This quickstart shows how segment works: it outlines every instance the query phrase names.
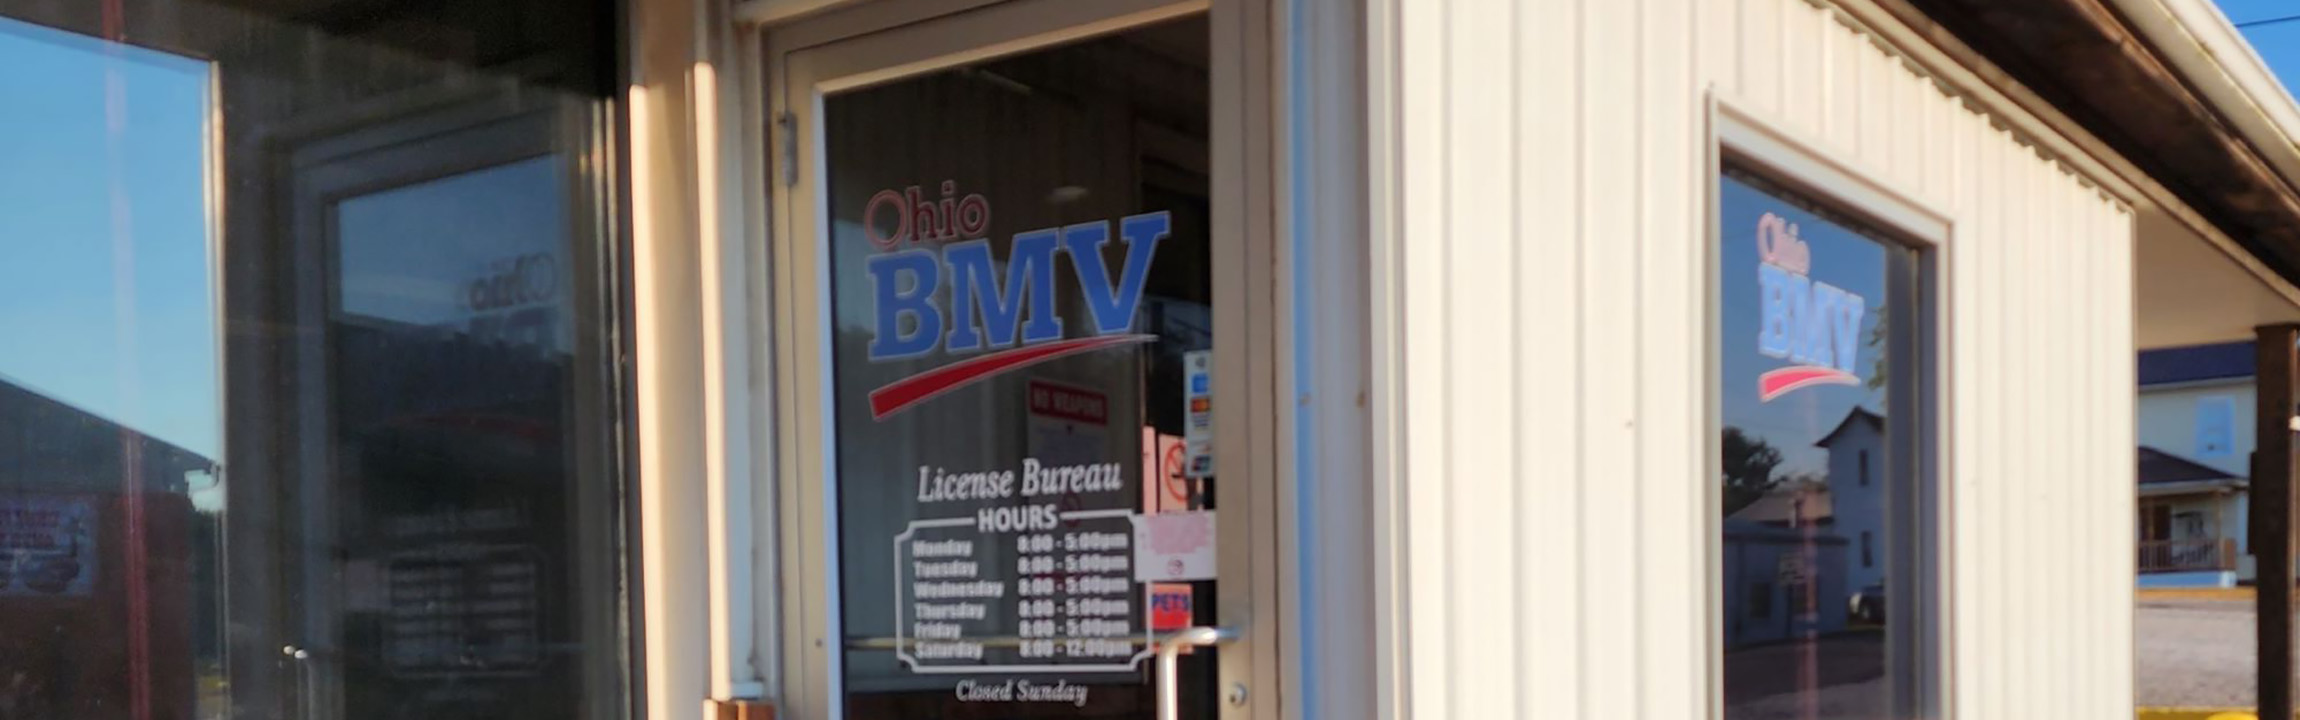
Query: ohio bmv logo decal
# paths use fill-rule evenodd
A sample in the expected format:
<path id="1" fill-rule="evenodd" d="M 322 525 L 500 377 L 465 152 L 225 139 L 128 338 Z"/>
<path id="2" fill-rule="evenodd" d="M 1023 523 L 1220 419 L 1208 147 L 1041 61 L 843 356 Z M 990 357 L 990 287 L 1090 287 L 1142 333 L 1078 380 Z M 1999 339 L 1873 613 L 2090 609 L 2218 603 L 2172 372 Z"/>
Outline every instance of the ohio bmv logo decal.
<path id="1" fill-rule="evenodd" d="M 1795 364 L 1765 372 L 1759 377 L 1759 399 L 1765 403 L 1797 389 L 1818 385 L 1859 385 L 1860 379 L 1854 370 L 1860 344 L 1858 338 L 1867 309 L 1861 296 L 1810 278 L 1811 259 L 1809 246 L 1799 238 L 1797 226 L 1770 212 L 1758 221 L 1756 236 L 1759 258 L 1760 323 L 1759 352 L 1767 357 L 1784 359 Z"/>
<path id="2" fill-rule="evenodd" d="M 937 353 L 974 356 L 893 382 L 870 392 L 869 403 L 876 420 L 987 377 L 1083 352 L 1153 341 L 1157 336 L 1132 332 L 1156 247 L 1170 232 L 1170 214 L 1162 211 L 1118 219 L 1115 238 L 1109 220 L 1031 230 L 1014 235 L 1002 277 L 987 237 L 992 208 L 979 193 L 956 198 L 956 182 L 944 181 L 940 201 L 925 198 L 917 187 L 880 191 L 864 206 L 864 233 L 879 251 L 864 261 L 875 306 L 868 360 L 875 362 L 923 357 Z M 1069 329 L 1055 309 L 1056 256 L 1067 255 L 1091 322 L 1087 337 L 1065 338 Z M 1115 242 L 1124 247 L 1114 278 L 1102 249 Z M 947 289 L 949 311 L 935 299 Z"/>

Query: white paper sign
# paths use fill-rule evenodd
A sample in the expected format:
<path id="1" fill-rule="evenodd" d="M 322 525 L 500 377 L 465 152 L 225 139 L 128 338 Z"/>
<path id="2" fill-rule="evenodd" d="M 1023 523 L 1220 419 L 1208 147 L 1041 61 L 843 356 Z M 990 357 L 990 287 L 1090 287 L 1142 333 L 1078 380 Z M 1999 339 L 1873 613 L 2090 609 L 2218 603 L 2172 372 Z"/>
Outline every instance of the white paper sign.
<path id="1" fill-rule="evenodd" d="M 1215 516 L 1213 511 L 1193 511 L 1135 516 L 1135 580 L 1145 582 L 1165 582 L 1213 580 L 1216 574 L 1215 533 Z"/>

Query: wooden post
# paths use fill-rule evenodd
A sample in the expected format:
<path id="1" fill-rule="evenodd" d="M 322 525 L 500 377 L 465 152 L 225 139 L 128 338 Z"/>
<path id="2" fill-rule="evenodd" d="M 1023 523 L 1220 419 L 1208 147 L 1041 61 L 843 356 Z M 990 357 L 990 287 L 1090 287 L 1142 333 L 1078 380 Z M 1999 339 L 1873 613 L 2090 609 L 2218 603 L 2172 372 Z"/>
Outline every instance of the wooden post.
<path id="1" fill-rule="evenodd" d="M 2300 342 L 2300 325 L 2284 324 L 2256 327 L 2256 458 L 2252 489 L 2255 510 L 2253 533 L 2259 541 L 2252 547 L 2257 557 L 2256 627 L 2258 716 L 2265 718 L 2293 718 L 2293 598 L 2294 593 L 2293 482 L 2294 468 L 2292 418 L 2294 413 L 2296 374 L 2300 374 L 2300 359 L 2296 359 L 2296 342 Z"/>
<path id="2" fill-rule="evenodd" d="M 2234 569 L 2234 561 L 2232 553 L 2226 552 L 2225 548 L 2228 544 L 2226 536 L 2225 509 L 2232 492 L 2214 492 L 2212 496 L 2213 520 L 2210 533 L 2212 539 L 2215 556 L 2215 567 L 2222 570 Z"/>

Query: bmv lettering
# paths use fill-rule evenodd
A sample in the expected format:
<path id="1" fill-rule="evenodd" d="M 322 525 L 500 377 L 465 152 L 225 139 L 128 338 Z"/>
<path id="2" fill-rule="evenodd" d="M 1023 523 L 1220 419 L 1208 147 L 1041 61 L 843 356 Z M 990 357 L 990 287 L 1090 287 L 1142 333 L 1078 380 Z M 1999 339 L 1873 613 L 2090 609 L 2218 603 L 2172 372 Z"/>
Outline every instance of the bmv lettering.
<path id="1" fill-rule="evenodd" d="M 1817 384 L 1858 384 L 1855 371 L 1866 304 L 1864 297 L 1810 277 L 1811 249 L 1798 235 L 1798 226 L 1770 212 L 1759 220 L 1756 235 L 1760 261 L 1758 273 L 1760 299 L 1759 352 L 1768 357 L 1785 359 L 1798 365 L 1769 372 L 1759 379 L 1761 400 L 1771 400 L 1789 391 Z"/>
<path id="2" fill-rule="evenodd" d="M 1151 339 L 1132 334 L 1157 246 L 1170 234 L 1170 214 L 1162 211 L 1126 217 L 1115 222 L 1099 221 L 1025 231 L 1013 236 L 1003 264 L 993 256 L 990 238 L 982 237 L 992 213 L 988 201 L 976 194 L 954 201 L 955 183 L 945 182 L 941 201 L 927 204 L 916 188 L 878 193 L 866 208 L 865 235 L 881 251 L 863 261 L 875 310 L 867 357 L 874 362 L 923 357 L 939 352 L 955 355 L 989 353 L 890 384 L 872 395 L 879 416 L 984 377 L 1072 353 Z M 1064 256 L 1082 294 L 1090 326 L 1084 337 L 1065 340 L 1071 330 L 1056 309 L 1057 259 Z M 1114 243 L 1121 252 L 1105 252 Z"/>

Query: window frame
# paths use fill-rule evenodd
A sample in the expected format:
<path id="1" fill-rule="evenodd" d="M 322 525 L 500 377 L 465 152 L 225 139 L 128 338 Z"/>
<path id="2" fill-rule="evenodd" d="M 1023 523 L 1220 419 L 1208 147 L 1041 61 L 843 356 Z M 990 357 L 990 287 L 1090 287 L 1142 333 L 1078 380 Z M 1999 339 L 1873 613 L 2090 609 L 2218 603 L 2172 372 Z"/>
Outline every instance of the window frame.
<path id="1" fill-rule="evenodd" d="M 1886 606 L 1903 609 L 1886 628 L 1892 717 L 1941 717 L 1951 704 L 1952 589 L 1947 564 L 1952 540 L 1949 486 L 1943 468 L 1948 467 L 1950 343 L 1945 321 L 1950 286 L 1946 274 L 1956 228 L 1951 216 L 1871 170 L 1712 87 L 1707 97 L 1704 189 L 1706 234 L 1702 299 L 1705 363 L 1705 463 L 1721 456 L 1722 299 L 1719 285 L 1724 237 L 1721 185 L 1728 169 L 1758 177 L 1784 193 L 1851 220 L 1910 253 L 1907 260 L 1888 261 L 1887 297 L 1912 299 L 1913 312 L 1893 317 L 1886 361 L 1889 367 L 1914 369 L 1886 387 L 1886 405 L 1895 409 L 1886 434 L 1886 578 Z M 1722 486 L 1704 473 L 1707 618 L 1709 717 L 1724 718 L 1725 580 L 1723 570 Z"/>
<path id="2" fill-rule="evenodd" d="M 2193 535 L 2208 538 L 2213 534 L 2213 529 L 2202 510 L 2182 510 L 2172 513 L 2173 527 L 2179 530 L 2181 535 L 2192 535 L 2186 531 L 2192 528 L 2196 531 Z M 2197 537 L 2184 537 L 2183 539 L 2201 539 Z"/>
<path id="3" fill-rule="evenodd" d="M 315 328 L 281 351 L 295 356 L 302 397 L 293 437 L 318 439 L 296 459 L 307 471 L 272 483 L 241 482 L 237 493 L 276 495 L 289 484 L 301 493 L 267 502 L 272 513 L 304 531 L 303 566 L 279 572 L 270 581 L 306 592 L 304 602 L 277 609 L 279 633 L 294 645 L 329 649 L 342 631 L 337 618 L 313 616 L 315 606 L 341 611 L 341 587 L 303 574 L 327 562 L 319 548 L 335 537 L 334 493 L 339 491 L 339 382 L 335 322 L 346 317 L 337 207 L 346 201 L 534 160 L 556 162 L 569 237 L 584 239 L 569 249 L 570 370 L 566 389 L 567 433 L 597 447 L 574 450 L 567 459 L 570 513 L 598 529 L 569 537 L 569 577 L 582 583 L 603 582 L 613 596 L 588 590 L 571 602 L 579 637 L 608 626 L 616 633 L 582 655 L 576 673 L 586 681 L 584 717 L 620 717 L 638 696 L 646 667 L 631 661 L 627 645 L 638 637 L 628 608 L 639 600 L 636 571 L 625 563 L 639 542 L 629 534 L 636 498 L 628 446 L 616 441 L 617 426 L 627 421 L 623 374 L 607 358 L 625 353 L 619 338 L 627 324 L 615 300 L 621 280 L 611 268 L 626 239 L 611 211 L 619 196 L 617 171 L 582 162 L 603 143 L 587 125 L 597 122 L 588 101 L 544 97 L 504 97 L 496 90 L 427 86 L 416 109 L 381 115 L 325 116 L 320 126 L 341 131 L 308 131 L 283 144 L 274 193 L 284 206 L 282 222 L 299 236 L 318 239 L 282 255 L 294 262 L 293 299 L 279 310 L 302 327 Z M 346 668 L 333 667 L 296 681 L 307 686 L 309 708 L 339 707 L 345 702 Z M 290 546 L 273 544 L 256 548 L 283 563 L 293 559 Z"/>
<path id="4" fill-rule="evenodd" d="M 2214 394 L 2198 397 L 2195 404 L 2194 439 L 2194 457 L 2201 459 L 2220 459 L 2234 456 L 2236 429 L 2236 396 L 2227 394 Z M 2220 441 L 2218 448 L 2209 446 L 2207 440 L 2216 439 Z M 2211 432 L 2216 426 L 2207 424 L 2207 420 L 2218 420 L 2217 432 Z"/>

